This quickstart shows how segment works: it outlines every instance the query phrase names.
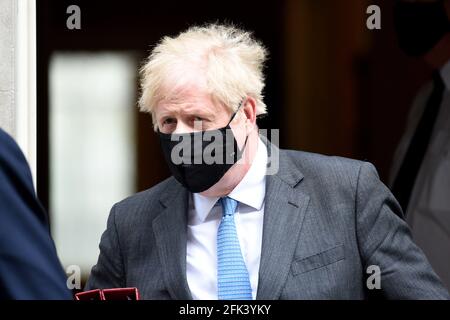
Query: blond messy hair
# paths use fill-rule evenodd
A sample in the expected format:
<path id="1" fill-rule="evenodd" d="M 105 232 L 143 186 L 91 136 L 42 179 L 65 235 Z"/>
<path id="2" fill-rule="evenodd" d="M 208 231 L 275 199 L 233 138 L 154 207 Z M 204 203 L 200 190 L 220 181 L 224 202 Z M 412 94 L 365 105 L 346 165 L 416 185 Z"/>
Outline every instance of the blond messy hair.
<path id="1" fill-rule="evenodd" d="M 141 79 L 141 96 L 139 100 L 140 110 L 152 114 L 154 127 L 156 131 L 157 125 L 154 113 L 154 108 L 160 101 L 171 97 L 173 93 L 187 85 L 198 84 L 209 93 L 213 99 L 224 105 L 234 113 L 243 97 L 250 96 L 256 100 L 256 115 L 266 114 L 266 106 L 263 101 L 264 76 L 263 71 L 265 62 L 267 58 L 267 51 L 261 43 L 252 37 L 251 33 L 229 25 L 210 24 L 205 26 L 194 26 L 174 37 L 164 37 L 154 48 L 140 71 Z"/>

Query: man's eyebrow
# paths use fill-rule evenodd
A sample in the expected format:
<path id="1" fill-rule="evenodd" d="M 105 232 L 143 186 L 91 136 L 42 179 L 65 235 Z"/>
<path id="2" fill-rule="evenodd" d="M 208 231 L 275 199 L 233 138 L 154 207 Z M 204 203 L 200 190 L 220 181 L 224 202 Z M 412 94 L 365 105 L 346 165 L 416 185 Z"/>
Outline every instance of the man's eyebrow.
<path id="1" fill-rule="evenodd" d="M 210 111 L 203 107 L 194 107 L 192 108 L 185 108 L 188 110 L 184 110 L 184 113 L 187 115 L 199 115 L 207 117 L 214 117 L 215 115 L 215 113 Z"/>
<path id="2" fill-rule="evenodd" d="M 163 119 L 169 117 L 173 117 L 174 114 L 170 112 L 162 112 L 164 113 L 160 113 L 158 116 L 158 119 Z"/>

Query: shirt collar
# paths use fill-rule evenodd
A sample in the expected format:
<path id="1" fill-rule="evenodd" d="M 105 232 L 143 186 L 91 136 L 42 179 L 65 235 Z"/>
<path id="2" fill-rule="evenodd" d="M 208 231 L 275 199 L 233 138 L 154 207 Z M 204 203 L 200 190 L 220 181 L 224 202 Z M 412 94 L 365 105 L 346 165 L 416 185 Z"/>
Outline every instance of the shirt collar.
<path id="1" fill-rule="evenodd" d="M 264 200 L 266 183 L 265 185 L 266 172 L 268 157 L 267 150 L 265 144 L 258 137 L 258 145 L 255 157 L 248 171 L 244 177 L 228 196 L 234 199 L 259 211 L 262 207 Z M 220 197 L 209 197 L 193 192 L 192 197 L 195 215 L 194 219 L 198 222 L 203 223 Z"/>
<path id="2" fill-rule="evenodd" d="M 447 90 L 450 90 L 450 59 L 440 70 L 440 74 L 443 80 Z"/>

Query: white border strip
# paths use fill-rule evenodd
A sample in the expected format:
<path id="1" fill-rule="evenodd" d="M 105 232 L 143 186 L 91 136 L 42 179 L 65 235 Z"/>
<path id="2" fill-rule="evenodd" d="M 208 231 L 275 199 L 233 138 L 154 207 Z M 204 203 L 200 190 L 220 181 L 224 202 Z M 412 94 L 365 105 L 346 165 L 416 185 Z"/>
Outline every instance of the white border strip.
<path id="1" fill-rule="evenodd" d="M 16 128 L 16 139 L 27 159 L 30 166 L 35 187 L 37 182 L 36 177 L 36 77 L 36 4 L 35 0 L 16 0 L 17 17 L 16 24 L 15 76 Z"/>

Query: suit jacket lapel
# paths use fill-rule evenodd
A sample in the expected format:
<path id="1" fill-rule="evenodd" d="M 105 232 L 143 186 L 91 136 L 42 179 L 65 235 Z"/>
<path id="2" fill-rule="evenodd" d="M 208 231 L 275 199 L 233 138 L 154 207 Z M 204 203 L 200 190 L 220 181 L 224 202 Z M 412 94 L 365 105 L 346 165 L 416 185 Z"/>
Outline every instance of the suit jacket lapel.
<path id="1" fill-rule="evenodd" d="M 308 196 L 294 189 L 300 182 L 303 179 L 303 175 L 289 159 L 289 155 L 280 150 L 280 164 L 278 174 L 266 177 L 266 191 L 264 213 L 263 234 L 257 296 L 256 299 L 267 300 L 278 299 L 284 284 L 287 279 L 293 257 L 298 241 L 310 196 Z"/>
<path id="2" fill-rule="evenodd" d="M 153 230 L 155 237 L 164 277 L 169 293 L 173 299 L 190 300 L 192 297 L 188 285 L 186 275 L 186 257 L 187 227 L 188 191 L 172 178 L 174 181 L 167 189 L 160 200 L 161 204 L 164 208 L 160 215 L 153 221 Z"/>

